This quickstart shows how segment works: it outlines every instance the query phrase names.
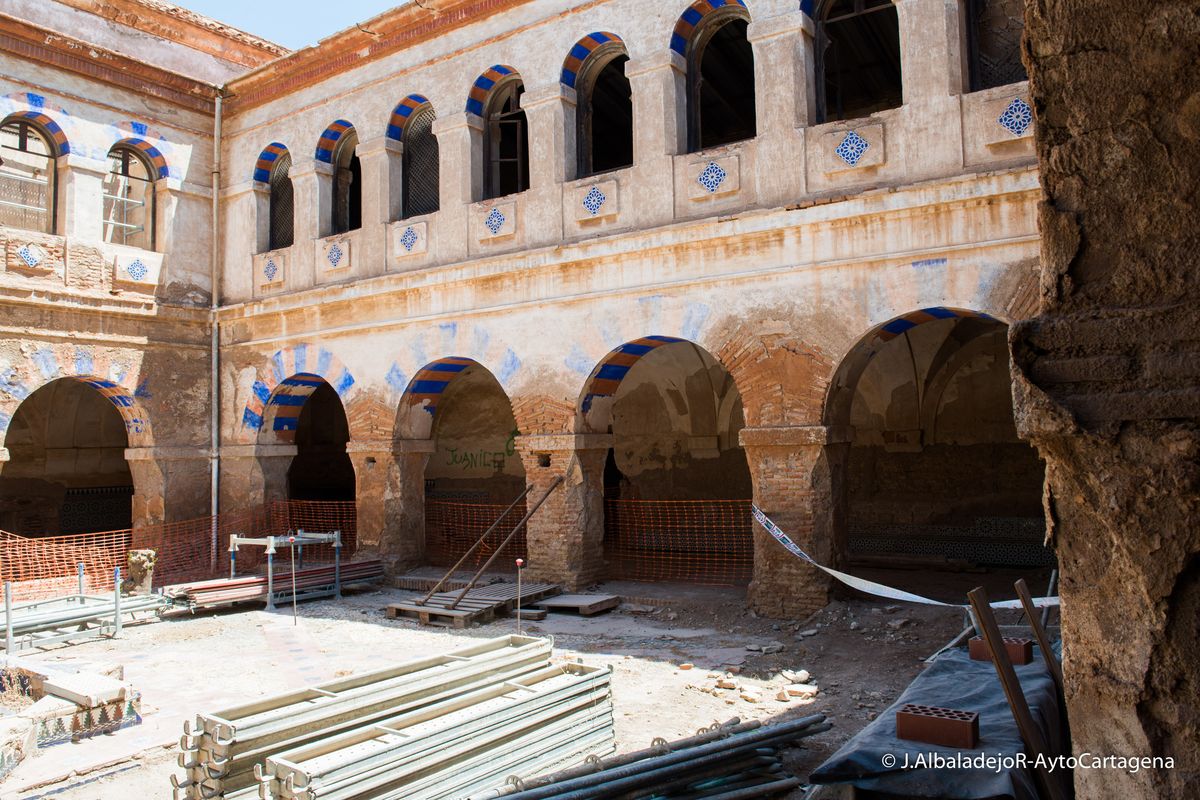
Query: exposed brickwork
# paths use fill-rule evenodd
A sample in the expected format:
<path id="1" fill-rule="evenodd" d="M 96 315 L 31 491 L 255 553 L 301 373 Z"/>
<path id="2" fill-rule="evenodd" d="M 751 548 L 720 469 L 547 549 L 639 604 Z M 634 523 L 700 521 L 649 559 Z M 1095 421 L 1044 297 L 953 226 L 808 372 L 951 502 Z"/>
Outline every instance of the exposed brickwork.
<path id="1" fill-rule="evenodd" d="M 833 368 L 832 359 L 820 350 L 793 336 L 781 334 L 756 335 L 750 325 L 739 325 L 714 355 L 731 372 L 742 398 L 747 424 L 751 426 L 810 425 L 820 419 L 826 391 Z"/>
<path id="2" fill-rule="evenodd" d="M 359 392 L 345 406 L 351 441 L 359 442 L 388 442 L 392 441 L 396 415 L 395 406 L 376 393 L 368 392 Z"/>
<path id="3" fill-rule="evenodd" d="M 10 272 L 33 276 L 44 276 L 55 272 L 62 273 L 65 264 L 67 249 L 64 237 L 25 231 L 12 231 L 12 235 L 3 238 L 3 251 L 5 259 L 5 269 Z M 31 267 L 21 256 L 19 251 L 28 244 L 36 245 L 43 259 L 35 266 Z"/>
<path id="4" fill-rule="evenodd" d="M 525 434 L 540 434 L 567 433 L 571 431 L 574 422 L 575 410 L 572 404 L 543 395 L 531 395 L 513 399 L 513 411 L 518 430 Z"/>

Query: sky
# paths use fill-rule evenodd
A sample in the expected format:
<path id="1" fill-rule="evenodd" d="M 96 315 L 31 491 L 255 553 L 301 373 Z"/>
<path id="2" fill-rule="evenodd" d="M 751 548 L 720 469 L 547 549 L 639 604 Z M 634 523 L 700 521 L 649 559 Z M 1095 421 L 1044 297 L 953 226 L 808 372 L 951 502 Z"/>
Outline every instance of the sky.
<path id="1" fill-rule="evenodd" d="M 403 0 L 288 0 L 283 3 L 269 3 L 258 0 L 172 0 L 177 4 L 294 50 L 315 43 L 322 38 L 370 18 L 392 7 L 405 4 Z"/>

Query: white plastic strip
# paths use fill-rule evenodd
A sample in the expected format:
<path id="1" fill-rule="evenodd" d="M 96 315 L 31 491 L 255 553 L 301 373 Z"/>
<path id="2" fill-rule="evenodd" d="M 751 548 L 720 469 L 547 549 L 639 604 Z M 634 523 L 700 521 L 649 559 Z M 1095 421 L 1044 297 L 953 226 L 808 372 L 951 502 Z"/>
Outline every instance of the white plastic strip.
<path id="1" fill-rule="evenodd" d="M 850 575 L 827 567 L 817 562 L 795 543 L 768 517 L 756 505 L 752 505 L 752 512 L 755 519 L 772 537 L 794 555 L 820 569 L 846 585 L 859 591 L 885 599 L 929 605 L 956 608 L 969 608 L 969 605 L 946 603 Z M 1018 609 L 1023 607 L 1018 599 L 990 603 L 991 607 L 999 609 Z M 1059 597 L 1047 597 L 1033 598 L 1034 604 L 1039 607 L 1059 605 Z"/>

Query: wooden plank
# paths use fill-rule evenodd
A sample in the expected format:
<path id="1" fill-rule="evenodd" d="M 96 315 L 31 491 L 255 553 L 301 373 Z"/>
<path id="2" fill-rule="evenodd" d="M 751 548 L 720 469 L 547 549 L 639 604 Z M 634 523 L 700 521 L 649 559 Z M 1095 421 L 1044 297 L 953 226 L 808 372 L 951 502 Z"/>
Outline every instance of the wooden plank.
<path id="1" fill-rule="evenodd" d="M 1014 717 L 1028 756 L 1031 760 L 1039 763 L 1051 755 L 1041 730 L 1033 719 L 1017 674 L 1003 644 L 1003 638 L 995 619 L 985 589 L 981 586 L 969 591 L 968 597 L 992 657 L 992 661 Z M 1048 800 L 1066 800 L 1067 792 L 1059 781 L 1060 772 L 1052 772 L 1044 766 L 1039 766 L 1035 763 L 1034 773 L 1039 782 L 1042 796 Z"/>
<path id="2" fill-rule="evenodd" d="M 1060 694 L 1064 691 L 1063 675 L 1061 666 L 1050 647 L 1050 643 L 1024 579 L 1018 579 L 1014 585 L 1042 654 L 1048 670 L 1055 682 Z"/>
<path id="3" fill-rule="evenodd" d="M 574 611 L 584 616 L 594 615 L 614 608 L 620 604 L 621 598 L 615 595 L 602 595 L 569 594 L 549 597 L 533 603 L 536 608 L 558 611 Z"/>

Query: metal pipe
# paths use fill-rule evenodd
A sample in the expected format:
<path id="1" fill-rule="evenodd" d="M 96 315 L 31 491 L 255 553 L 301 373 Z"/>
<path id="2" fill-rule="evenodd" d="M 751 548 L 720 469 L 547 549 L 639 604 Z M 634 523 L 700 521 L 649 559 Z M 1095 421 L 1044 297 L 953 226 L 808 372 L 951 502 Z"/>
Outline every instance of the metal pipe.
<path id="1" fill-rule="evenodd" d="M 450 604 L 449 609 L 455 609 L 475 584 L 481 575 L 486 571 L 516 534 L 541 507 L 555 489 L 564 482 L 566 476 L 557 476 L 542 496 L 501 543 L 485 563 L 474 575 L 455 600 Z"/>
<path id="2" fill-rule="evenodd" d="M 424 605 L 453 574 L 484 541 L 487 536 L 493 531 L 514 507 L 529 494 L 533 487 L 530 483 L 525 488 L 480 537 L 446 573 L 424 597 L 415 604 Z"/>
<path id="3" fill-rule="evenodd" d="M 1051 573 L 1046 593 L 1046 598 L 1052 597 L 1054 593 L 1058 575 L 1058 571 L 1055 567 Z M 1043 609 L 1041 619 L 1041 624 L 1044 630 L 1048 623 L 1051 611 L 1051 606 L 1047 603 Z"/>
<path id="4" fill-rule="evenodd" d="M 12 605 L 12 601 L 11 582 L 7 581 L 4 584 L 4 597 L 6 616 L 6 653 L 11 654 L 14 649 L 14 625 Z"/>
<path id="5" fill-rule="evenodd" d="M 83 562 L 78 562 L 77 569 L 78 591 L 80 598 L 80 602 L 84 603 L 83 596 L 85 592 L 85 570 Z"/>
<path id="6" fill-rule="evenodd" d="M 115 567 L 114 572 L 114 637 L 118 636 L 121 632 L 122 628 L 121 613 L 121 571 L 120 567 Z"/>
<path id="7" fill-rule="evenodd" d="M 220 458 L 219 444 L 220 414 L 220 368 L 218 311 L 220 304 L 219 278 L 220 254 L 220 187 L 222 167 L 222 144 L 223 98 L 219 87 L 215 96 L 213 134 L 213 151 L 211 185 L 210 301 L 211 353 L 210 364 L 210 512 L 212 517 L 210 536 L 210 568 L 215 571 L 218 545 L 219 486 Z"/>
<path id="8" fill-rule="evenodd" d="M 803 784 L 801 778 L 789 777 L 777 781 L 715 795 L 709 795 L 707 800 L 757 800 L 762 797 L 774 795 Z"/>
<path id="9" fill-rule="evenodd" d="M 819 724 L 826 720 L 822 713 L 779 725 L 768 726 L 713 742 L 641 761 L 563 782 L 517 793 L 510 796 L 510 800 L 542 800 L 546 798 L 573 797 L 584 798 L 587 794 L 563 794 L 579 789 L 605 784 L 616 784 L 622 780 L 686 762 L 694 767 L 709 763 L 706 758 L 725 758 L 740 749 L 757 746 L 764 741 L 788 737 L 797 738 L 814 728 L 827 729 Z"/>

